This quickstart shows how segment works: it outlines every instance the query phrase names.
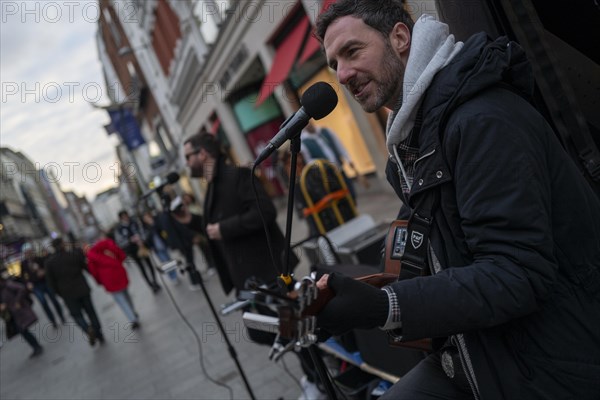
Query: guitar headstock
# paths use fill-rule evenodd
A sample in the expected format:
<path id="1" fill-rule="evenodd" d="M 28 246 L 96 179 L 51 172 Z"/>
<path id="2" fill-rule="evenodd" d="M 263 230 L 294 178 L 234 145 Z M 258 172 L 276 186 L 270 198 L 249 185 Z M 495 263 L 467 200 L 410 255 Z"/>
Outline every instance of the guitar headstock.
<path id="1" fill-rule="evenodd" d="M 278 313 L 278 318 L 270 317 L 249 313 L 244 313 L 244 322 L 247 327 L 270 332 L 278 332 L 278 341 L 280 338 L 293 347 L 306 347 L 317 341 L 315 316 L 331 297 L 332 293 L 329 289 L 319 290 L 315 281 L 312 277 L 305 277 L 294 285 L 294 290 L 284 295 L 278 292 L 267 289 L 263 287 L 254 286 L 253 290 L 257 293 L 262 293 L 275 302 Z"/>
<path id="2" fill-rule="evenodd" d="M 278 306 L 279 318 L 279 332 L 280 336 L 296 343 L 296 346 L 305 347 L 315 343 L 317 341 L 315 312 L 309 312 L 317 306 L 319 295 L 319 291 L 313 278 L 309 277 L 305 277 L 296 285 L 296 289 L 287 295 L 295 301 Z"/>

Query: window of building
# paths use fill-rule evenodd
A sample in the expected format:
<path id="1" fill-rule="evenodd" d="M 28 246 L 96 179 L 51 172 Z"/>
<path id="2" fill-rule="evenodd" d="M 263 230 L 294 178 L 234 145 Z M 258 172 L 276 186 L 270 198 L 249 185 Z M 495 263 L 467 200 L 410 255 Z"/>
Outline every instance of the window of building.
<path id="1" fill-rule="evenodd" d="M 104 8 L 103 13 L 104 18 L 108 26 L 109 26 L 110 32 L 114 42 L 117 49 L 121 48 L 122 42 L 122 40 L 117 28 L 112 19 L 111 13 L 109 8 Z"/>
<path id="2" fill-rule="evenodd" d="M 174 147 L 173 141 L 169 133 L 165 127 L 162 121 L 161 121 L 156 124 L 156 137 L 158 140 L 160 146 L 169 154 L 173 151 Z"/>

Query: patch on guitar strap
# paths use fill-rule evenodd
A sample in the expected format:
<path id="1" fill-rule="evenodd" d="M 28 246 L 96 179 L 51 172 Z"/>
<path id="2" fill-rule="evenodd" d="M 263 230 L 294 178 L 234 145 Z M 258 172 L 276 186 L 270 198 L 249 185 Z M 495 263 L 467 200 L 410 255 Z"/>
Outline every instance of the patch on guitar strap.
<path id="1" fill-rule="evenodd" d="M 425 275 L 427 270 L 427 251 L 429 234 L 431 227 L 431 220 L 426 218 L 421 218 L 418 214 L 414 213 L 408 223 L 407 230 L 408 238 L 402 258 L 402 267 L 400 273 L 400 279 L 408 279 L 417 276 Z"/>
<path id="2" fill-rule="evenodd" d="M 406 244 L 408 237 L 408 220 L 394 220 L 391 224 L 386 238 L 385 249 L 385 271 L 399 276 L 401 268 L 401 260 L 404 253 Z"/>

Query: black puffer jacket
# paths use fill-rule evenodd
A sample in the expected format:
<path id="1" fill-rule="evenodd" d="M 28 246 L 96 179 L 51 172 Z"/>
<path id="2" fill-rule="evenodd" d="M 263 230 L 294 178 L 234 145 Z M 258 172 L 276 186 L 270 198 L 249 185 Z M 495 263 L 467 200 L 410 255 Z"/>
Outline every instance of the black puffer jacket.
<path id="1" fill-rule="evenodd" d="M 521 47 L 502 38 L 491 43 L 483 33 L 468 39 L 463 49 L 451 63 L 437 74 L 423 101 L 424 121 L 419 138 L 420 158 L 415 164 L 414 184 L 406 202 L 413 208 L 420 196 L 439 189 L 440 204 L 436 212 L 430 240 L 442 270 L 433 276 L 401 281 L 394 285 L 401 311 L 402 332 L 405 339 L 454 336 L 454 341 L 462 345 L 463 362 L 475 378 L 475 392 L 484 399 L 598 399 L 600 395 L 600 203 L 544 119 L 519 93 L 531 94 L 533 85 L 531 71 Z M 395 165 L 390 163 L 387 170 L 388 178 L 399 195 L 403 198 Z"/>

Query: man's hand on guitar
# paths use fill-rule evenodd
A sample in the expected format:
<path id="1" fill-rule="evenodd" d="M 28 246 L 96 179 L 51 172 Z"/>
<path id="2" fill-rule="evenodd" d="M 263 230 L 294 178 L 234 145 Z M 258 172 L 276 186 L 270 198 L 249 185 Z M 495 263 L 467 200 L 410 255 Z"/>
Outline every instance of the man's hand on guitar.
<path id="1" fill-rule="evenodd" d="M 383 290 L 337 273 L 332 273 L 329 277 L 325 276 L 317 283 L 318 288 L 326 282 L 328 287 L 336 294 L 317 316 L 317 326 L 335 335 L 341 334 L 355 328 L 366 329 L 384 325 L 388 317 L 389 301 L 387 293 Z"/>

